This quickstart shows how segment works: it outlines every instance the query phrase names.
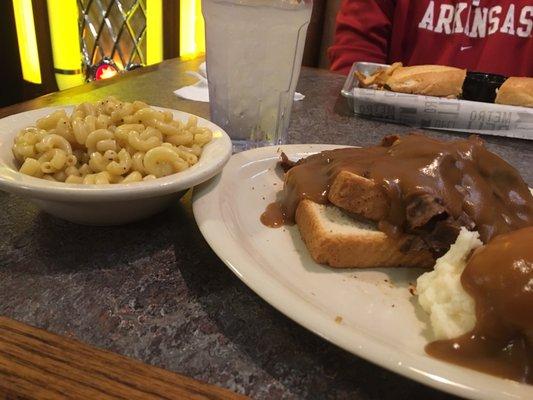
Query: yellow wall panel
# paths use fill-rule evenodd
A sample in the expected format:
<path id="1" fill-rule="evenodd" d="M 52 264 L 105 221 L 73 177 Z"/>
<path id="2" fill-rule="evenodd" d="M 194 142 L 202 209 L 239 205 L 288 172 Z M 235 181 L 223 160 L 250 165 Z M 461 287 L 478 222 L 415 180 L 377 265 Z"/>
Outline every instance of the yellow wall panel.
<path id="1" fill-rule="evenodd" d="M 147 46 L 147 55 L 146 60 L 148 65 L 149 65 L 163 61 L 163 19 L 162 0 L 147 0 L 146 5 L 146 11 L 147 15 L 146 19 L 147 32 L 146 30 Z"/>
<path id="2" fill-rule="evenodd" d="M 47 0 L 49 19 L 50 33 L 51 37 L 54 65 L 56 72 L 56 79 L 59 89 L 64 89 L 82 84 L 85 80 L 81 70 L 81 55 L 78 26 L 78 8 L 76 0 Z"/>
<path id="3" fill-rule="evenodd" d="M 36 37 L 32 4 L 32 0 L 13 0 L 13 4 L 15 19 L 20 58 L 23 79 L 29 82 L 40 84 L 42 83 L 40 68 L 39 57 Z"/>
<path id="4" fill-rule="evenodd" d="M 180 57 L 194 57 L 204 52 L 205 52 L 205 44 L 204 21 L 201 11 L 201 0 L 180 0 Z"/>

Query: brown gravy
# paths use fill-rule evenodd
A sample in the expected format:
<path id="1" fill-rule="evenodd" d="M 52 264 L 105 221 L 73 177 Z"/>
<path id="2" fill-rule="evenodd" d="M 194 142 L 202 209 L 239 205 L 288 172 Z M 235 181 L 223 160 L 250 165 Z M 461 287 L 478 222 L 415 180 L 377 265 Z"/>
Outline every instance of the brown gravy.
<path id="1" fill-rule="evenodd" d="M 491 374 L 526 383 L 533 384 L 533 227 L 528 227 L 513 232 L 500 235 L 474 253 L 470 259 L 461 277 L 462 286 L 475 299 L 477 323 L 472 331 L 455 339 L 435 341 L 426 346 L 427 354 L 447 361 Z"/>
<path id="2" fill-rule="evenodd" d="M 294 215 L 300 200 L 307 199 L 323 204 L 328 203 L 328 193 L 331 183 L 340 171 L 346 170 L 367 178 L 373 179 L 385 193 L 390 203 L 389 215 L 377 225 L 388 234 L 405 232 L 419 234 L 436 254 L 442 254 L 455 239 L 460 226 L 478 230 L 482 239 L 485 243 L 496 235 L 533 224 L 533 198 L 528 188 L 516 170 L 501 158 L 486 149 L 482 140 L 474 135 L 468 139 L 445 142 L 418 134 L 411 134 L 395 140 L 389 140 L 382 145 L 365 148 L 345 148 L 322 152 L 303 159 L 290 168 L 286 174 L 284 188 L 278 201 L 264 212 L 260 220 L 267 226 L 277 226 L 294 222 Z M 454 229 L 452 234 L 443 229 L 445 225 Z M 447 243 L 435 244 L 440 240 Z"/>

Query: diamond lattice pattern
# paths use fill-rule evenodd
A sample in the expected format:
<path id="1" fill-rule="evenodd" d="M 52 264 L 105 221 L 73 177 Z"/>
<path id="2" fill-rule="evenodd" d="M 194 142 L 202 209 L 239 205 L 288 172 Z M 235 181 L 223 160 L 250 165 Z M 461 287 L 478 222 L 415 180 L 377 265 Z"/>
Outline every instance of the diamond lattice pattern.
<path id="1" fill-rule="evenodd" d="M 78 0 L 80 14 L 79 21 L 81 36 L 82 57 L 85 67 L 91 67 L 97 64 L 105 57 L 111 58 L 119 69 L 129 69 L 133 66 L 140 65 L 145 65 L 146 43 L 146 0 Z"/>

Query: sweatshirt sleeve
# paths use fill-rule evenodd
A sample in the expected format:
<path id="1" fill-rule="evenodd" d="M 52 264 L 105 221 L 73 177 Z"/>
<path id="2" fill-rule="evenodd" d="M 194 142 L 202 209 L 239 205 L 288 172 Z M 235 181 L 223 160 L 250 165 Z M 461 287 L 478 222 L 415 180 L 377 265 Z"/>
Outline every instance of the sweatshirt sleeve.
<path id="1" fill-rule="evenodd" d="M 355 61 L 366 61 L 382 63 L 386 63 L 395 4 L 395 0 L 342 0 L 341 6 L 336 19 L 336 27 L 333 45 L 328 50 L 328 54 L 331 64 L 331 70 L 347 74 Z"/>

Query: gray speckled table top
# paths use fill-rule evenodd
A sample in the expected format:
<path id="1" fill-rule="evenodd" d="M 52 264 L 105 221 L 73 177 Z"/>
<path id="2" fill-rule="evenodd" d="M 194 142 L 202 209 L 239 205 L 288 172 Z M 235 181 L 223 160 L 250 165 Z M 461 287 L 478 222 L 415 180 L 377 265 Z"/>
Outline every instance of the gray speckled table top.
<path id="1" fill-rule="evenodd" d="M 144 221 L 120 227 L 103 228 L 78 226 L 41 213 L 26 200 L 0 191 L 0 314 L 125 355 L 260 399 L 282 398 L 389 399 L 449 399 L 453 398 L 375 366 L 322 340 L 282 315 L 247 288 L 215 255 L 201 236 L 191 212 L 190 193 L 168 210 Z M 353 117 L 339 92 L 345 77 L 318 70 L 303 68 L 298 89 L 307 96 L 303 101 L 295 103 L 289 132 L 290 142 L 334 143 L 364 145 L 375 143 L 386 134 L 408 132 L 410 128 Z M 114 94 L 126 100 L 141 99 L 151 104 L 179 109 L 208 117 L 208 105 L 179 99 L 171 91 L 194 80 L 182 72 L 196 67 L 200 61 L 181 62 L 173 60 L 109 82 L 89 85 L 46 96 L 23 105 L 0 110 L 0 115 L 48 105 L 75 103 Z M 495 137 L 486 137 L 489 147 L 517 167 L 529 184 L 533 185 L 533 142 Z M 460 134 L 429 132 L 430 135 L 446 138 L 464 136 Z"/>

